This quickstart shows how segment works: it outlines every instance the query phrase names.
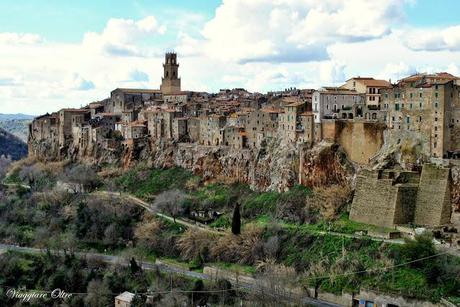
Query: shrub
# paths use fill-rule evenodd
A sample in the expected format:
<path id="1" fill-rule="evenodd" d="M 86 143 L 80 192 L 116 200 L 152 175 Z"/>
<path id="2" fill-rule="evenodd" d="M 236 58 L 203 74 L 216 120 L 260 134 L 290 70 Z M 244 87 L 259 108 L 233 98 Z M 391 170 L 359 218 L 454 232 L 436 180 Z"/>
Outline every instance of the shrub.
<path id="1" fill-rule="evenodd" d="M 177 189 L 166 191 L 158 195 L 155 200 L 153 206 L 154 208 L 166 213 L 173 217 L 175 223 L 175 218 L 181 215 L 186 211 L 186 203 L 187 195 L 183 192 Z"/>
<path id="2" fill-rule="evenodd" d="M 211 246 L 215 240 L 215 236 L 204 231 L 195 230 L 189 229 L 184 234 L 177 242 L 179 248 L 181 252 L 181 257 L 186 260 L 196 260 L 201 263 L 205 262 L 209 260 L 209 253 Z"/>

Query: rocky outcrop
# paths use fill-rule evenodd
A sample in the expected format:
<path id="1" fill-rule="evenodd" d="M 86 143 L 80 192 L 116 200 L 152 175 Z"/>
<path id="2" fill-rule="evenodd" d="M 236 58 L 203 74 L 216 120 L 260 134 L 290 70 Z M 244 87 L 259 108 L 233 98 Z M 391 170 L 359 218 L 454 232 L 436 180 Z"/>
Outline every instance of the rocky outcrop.
<path id="1" fill-rule="evenodd" d="M 375 169 L 390 168 L 397 166 L 407 170 L 418 170 L 424 163 L 429 162 L 430 153 L 429 142 L 424 135 L 416 131 L 396 130 L 398 131 L 388 130 L 384 130 L 384 144 L 377 154 L 371 159 L 371 163 Z"/>
<path id="2" fill-rule="evenodd" d="M 285 191 L 296 184 L 300 183 L 307 186 L 320 186 L 336 184 L 342 184 L 350 182 L 354 172 L 353 167 L 349 164 L 343 151 L 336 145 L 329 143 L 322 143 L 312 148 L 307 146 L 285 143 L 278 139 L 268 139 L 264 141 L 259 149 L 248 149 L 236 150 L 226 146 L 204 146 L 193 143 L 179 143 L 162 140 L 155 141 L 146 138 L 134 141 L 126 141 L 111 149 L 96 147 L 90 150 L 78 151 L 77 148 L 69 147 L 65 153 L 72 160 L 101 165 L 105 163 L 118 165 L 125 168 L 129 168 L 139 162 L 145 162 L 155 168 L 168 168 L 177 166 L 190 170 L 195 174 L 201 176 L 204 180 L 209 182 L 216 181 L 229 183 L 236 182 L 247 183 L 252 189 L 264 191 L 270 190 L 279 191 Z M 64 157 L 54 157 L 59 160 Z"/>

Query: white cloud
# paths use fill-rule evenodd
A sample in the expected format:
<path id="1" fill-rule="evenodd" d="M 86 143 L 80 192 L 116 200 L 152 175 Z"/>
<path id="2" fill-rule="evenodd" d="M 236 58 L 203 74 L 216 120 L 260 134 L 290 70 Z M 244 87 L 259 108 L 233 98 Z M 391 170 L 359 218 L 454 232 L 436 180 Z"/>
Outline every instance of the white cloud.
<path id="1" fill-rule="evenodd" d="M 75 73 L 66 81 L 66 85 L 68 89 L 73 90 L 85 91 L 94 89 L 95 87 L 94 83 L 92 81 L 84 79 L 83 77 L 76 73 Z"/>
<path id="2" fill-rule="evenodd" d="M 406 46 L 413 50 L 418 51 L 434 51 L 445 50 L 460 51 L 460 25 L 456 25 L 442 29 L 414 29 L 409 31 L 405 34 L 404 41 Z"/>
<path id="3" fill-rule="evenodd" d="M 384 68 L 380 74 L 376 76 L 381 79 L 390 80 L 391 78 L 391 82 L 394 83 L 403 78 L 410 75 L 417 73 L 417 69 L 413 66 L 407 64 L 403 62 L 398 62 L 400 63 L 390 63 L 386 64 Z"/>
<path id="4" fill-rule="evenodd" d="M 145 82 L 149 81 L 149 76 L 147 73 L 137 69 L 133 70 L 129 73 L 129 81 L 134 81 Z"/>
<path id="5" fill-rule="evenodd" d="M 140 20 L 122 19 L 110 19 L 102 31 L 87 33 L 81 42 L 71 43 L 52 42 L 35 34 L 0 33 L 0 95 L 3 99 L 0 105 L 2 112 L 25 112 L 37 114 L 54 111 L 64 107 L 78 107 L 92 101 L 108 97 L 110 91 L 117 87 L 159 88 L 162 72 L 163 52 L 173 47 L 177 50 L 183 90 L 216 91 L 220 88 L 244 87 L 251 91 L 279 90 L 290 87 L 309 88 L 338 84 L 353 76 L 372 76 L 395 81 L 416 71 L 446 71 L 459 74 L 460 52 L 453 47 L 457 44 L 455 29 L 439 34 L 434 30 L 422 45 L 432 45 L 419 51 L 409 48 L 405 42 L 406 36 L 416 30 L 427 31 L 419 28 L 412 29 L 403 22 L 401 0 L 372 1 L 356 0 L 256 0 L 252 1 L 224 0 L 213 18 L 206 23 L 198 15 L 188 19 L 168 17 L 164 24 L 151 16 Z M 165 31 L 168 25 L 168 34 L 158 39 Z"/>
<path id="6" fill-rule="evenodd" d="M 149 16 L 137 21 L 130 19 L 123 19 L 111 18 L 104 29 L 101 33 L 89 32 L 84 35 L 83 42 L 84 49 L 95 50 L 107 55 L 126 56 L 143 56 L 136 44 L 141 39 L 149 36 L 158 35 L 163 35 L 166 31 L 166 27 L 159 24 L 154 16 Z"/>
<path id="7" fill-rule="evenodd" d="M 42 38 L 40 35 L 29 33 L 19 33 L 3 32 L 5 33 L 0 33 L 0 44 L 23 44 L 28 45 L 40 43 L 44 40 Z"/>
<path id="8" fill-rule="evenodd" d="M 332 43 L 368 40 L 381 37 L 391 32 L 390 23 L 401 21 L 403 1 L 397 0 L 367 1 L 363 0 L 325 0 L 321 1 L 307 0 L 296 1 L 292 0 L 259 0 L 255 1 L 233 0 L 225 0 L 221 6 L 217 8 L 215 17 L 206 24 L 202 32 L 205 41 L 202 47 L 208 56 L 213 56 L 224 60 L 237 61 L 242 63 L 258 61 L 279 62 L 304 62 L 328 59 L 327 46 Z"/>
<path id="9" fill-rule="evenodd" d="M 329 62 L 324 62 L 320 64 L 319 71 L 319 77 L 320 81 L 326 84 L 328 83 L 337 84 L 345 81 L 346 78 L 344 70 L 345 69 L 345 65 L 334 61 L 327 61 Z"/>

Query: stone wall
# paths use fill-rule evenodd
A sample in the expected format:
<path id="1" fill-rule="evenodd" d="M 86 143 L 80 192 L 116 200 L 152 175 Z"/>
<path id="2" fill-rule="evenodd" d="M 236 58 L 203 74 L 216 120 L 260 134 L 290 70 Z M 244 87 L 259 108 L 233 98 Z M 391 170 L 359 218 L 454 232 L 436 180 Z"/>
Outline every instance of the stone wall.
<path id="1" fill-rule="evenodd" d="M 413 223 L 417 225 L 430 226 L 437 226 L 451 223 L 451 186 L 450 169 L 432 164 L 425 164 L 420 175 L 416 172 L 388 170 L 362 170 L 357 176 L 355 193 L 350 214 L 352 220 L 369 224 L 388 227 Z"/>
<path id="2" fill-rule="evenodd" d="M 339 122 L 341 126 L 338 132 L 337 141 L 344 149 L 351 161 L 361 164 L 368 164 L 370 160 L 381 148 L 383 144 L 383 133 L 385 126 L 381 124 L 372 122 L 350 121 Z"/>
<path id="3" fill-rule="evenodd" d="M 418 195 L 417 200 L 417 206 L 415 214 L 415 224 L 420 225 L 435 226 L 450 223 L 451 211 L 451 182 L 450 169 L 437 166 L 430 164 L 425 164 L 422 170 Z"/>
<path id="4" fill-rule="evenodd" d="M 323 140 L 333 141 L 339 143 L 347 154 L 348 158 L 352 161 L 359 164 L 369 164 L 371 158 L 375 156 L 382 147 L 384 142 L 383 133 L 385 125 L 376 122 L 358 121 L 323 120 L 321 129 Z"/>
<path id="5" fill-rule="evenodd" d="M 350 213 L 350 219 L 363 223 L 388 227 L 394 226 L 396 206 L 398 194 L 398 187 L 393 184 L 393 179 L 379 179 L 379 175 L 378 172 L 363 170 L 357 175 L 355 193 Z"/>

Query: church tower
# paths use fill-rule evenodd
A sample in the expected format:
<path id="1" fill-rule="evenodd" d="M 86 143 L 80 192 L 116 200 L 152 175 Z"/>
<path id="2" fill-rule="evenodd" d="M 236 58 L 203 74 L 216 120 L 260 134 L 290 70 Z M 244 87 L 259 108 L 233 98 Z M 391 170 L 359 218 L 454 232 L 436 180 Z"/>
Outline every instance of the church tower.
<path id="1" fill-rule="evenodd" d="M 178 71 L 179 65 L 177 62 L 177 53 L 165 53 L 165 63 L 163 64 L 164 70 L 164 75 L 162 79 L 162 83 L 160 87 L 162 94 L 178 94 L 181 90 L 181 81 L 178 75 Z"/>

